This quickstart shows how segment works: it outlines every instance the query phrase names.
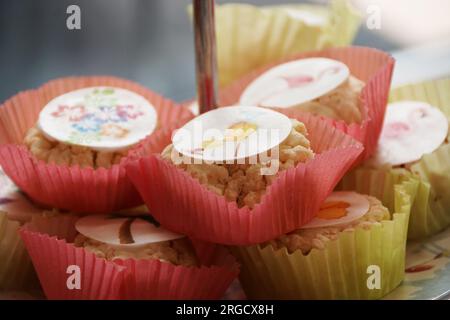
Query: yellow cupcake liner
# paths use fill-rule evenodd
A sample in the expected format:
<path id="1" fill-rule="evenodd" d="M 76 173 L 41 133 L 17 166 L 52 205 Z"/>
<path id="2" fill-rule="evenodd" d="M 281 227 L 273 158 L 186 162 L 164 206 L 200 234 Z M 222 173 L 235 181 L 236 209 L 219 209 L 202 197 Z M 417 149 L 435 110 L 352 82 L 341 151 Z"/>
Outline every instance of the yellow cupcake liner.
<path id="1" fill-rule="evenodd" d="M 274 9 L 283 10 L 285 15 L 287 10 L 298 10 L 307 12 L 313 14 L 326 20 L 327 22 L 324 26 L 324 33 L 320 40 L 322 42 L 319 44 L 325 47 L 334 46 L 345 46 L 351 44 L 356 35 L 362 18 L 361 14 L 356 11 L 348 0 L 332 0 L 328 7 L 318 5 L 300 4 L 272 5 L 260 7 L 264 10 L 272 10 Z M 308 22 L 304 24 L 308 27 Z"/>
<path id="2" fill-rule="evenodd" d="M 418 195 L 412 207 L 408 238 L 415 239 L 426 237 L 431 235 L 441 230 L 450 225 L 450 144 L 446 143 L 433 152 L 423 156 L 421 160 L 410 167 L 414 177 L 420 180 L 420 186 Z M 390 94 L 390 102 L 394 102 L 404 100 L 414 100 L 423 101 L 437 107 L 447 116 L 450 122 L 450 78 L 440 79 L 441 80 L 430 81 L 402 86 L 392 90 Z M 450 142 L 450 129 L 448 139 Z"/>
<path id="3" fill-rule="evenodd" d="M 38 281 L 31 261 L 23 243 L 19 235 L 18 230 L 20 227 L 20 222 L 8 220 L 6 212 L 0 212 L 0 290 L 19 290 L 38 289 Z"/>
<path id="4" fill-rule="evenodd" d="M 221 87 L 225 86 L 249 72 L 266 64 L 274 62 L 295 54 L 306 51 L 319 50 L 332 46 L 343 46 L 351 43 L 357 31 L 361 18 L 346 0 L 334 0 L 329 7 L 308 5 L 256 6 L 245 4 L 228 4 L 217 6 L 215 14 L 217 43 L 217 52 L 219 75 L 219 82 Z M 309 24 L 292 16 L 287 9 L 306 11 L 323 19 L 324 23 L 317 24 L 315 23 Z M 192 6 L 189 10 L 192 16 Z"/>
<path id="5" fill-rule="evenodd" d="M 383 175 L 376 171 L 364 170 L 345 178 L 345 186 L 358 192 L 378 196 L 382 199 L 390 199 L 389 190 L 394 189 L 393 198 L 388 207 L 393 214 L 391 220 L 386 220 L 368 230 L 357 228 L 352 231 L 341 233 L 337 239 L 329 242 L 324 249 L 314 249 L 307 255 L 303 255 L 299 250 L 289 254 L 285 248 L 276 250 L 270 245 L 265 246 L 233 247 L 232 251 L 242 264 L 240 279 L 248 298 L 255 299 L 377 299 L 387 294 L 400 284 L 404 277 L 406 239 L 411 202 L 417 192 L 418 180 L 408 179 L 397 185 L 388 185 L 402 179 L 401 175 L 392 174 L 386 171 Z M 380 275 L 380 288 L 369 289 L 368 282 L 373 268 L 379 267 Z"/>
<path id="6" fill-rule="evenodd" d="M 420 180 L 423 184 L 422 191 L 414 203 L 411 215 L 410 230 L 408 236 L 411 240 L 429 236 L 438 232 L 450 225 L 450 144 L 445 144 L 432 153 L 423 156 L 422 159 L 411 167 L 414 177 Z"/>

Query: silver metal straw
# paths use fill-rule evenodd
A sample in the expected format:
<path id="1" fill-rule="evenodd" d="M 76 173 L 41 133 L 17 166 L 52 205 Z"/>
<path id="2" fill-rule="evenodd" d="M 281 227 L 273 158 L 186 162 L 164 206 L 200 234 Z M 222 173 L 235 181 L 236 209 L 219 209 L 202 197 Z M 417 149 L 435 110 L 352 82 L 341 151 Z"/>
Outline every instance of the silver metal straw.
<path id="1" fill-rule="evenodd" d="M 195 43 L 196 65 L 197 99 L 200 113 L 204 113 L 217 107 L 217 71 L 216 48 L 215 28 L 214 9 L 215 0 L 193 0 L 194 24 Z"/>

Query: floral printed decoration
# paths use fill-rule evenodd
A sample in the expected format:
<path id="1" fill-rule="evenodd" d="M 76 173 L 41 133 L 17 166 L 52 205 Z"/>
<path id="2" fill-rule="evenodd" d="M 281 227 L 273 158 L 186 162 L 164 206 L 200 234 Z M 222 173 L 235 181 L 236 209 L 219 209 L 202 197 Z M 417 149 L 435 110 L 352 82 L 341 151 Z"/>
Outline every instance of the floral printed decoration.
<path id="1" fill-rule="evenodd" d="M 136 119 L 144 114 L 137 106 L 129 104 L 118 104 L 117 100 L 114 96 L 114 89 L 110 88 L 105 89 L 96 89 L 92 92 L 86 95 L 82 104 L 77 104 L 72 106 L 64 105 L 59 105 L 56 111 L 50 114 L 55 118 L 63 118 L 68 119 L 72 127 L 75 131 L 71 136 L 76 140 L 81 138 L 81 136 L 88 135 L 94 140 L 100 138 L 99 136 L 109 136 L 117 138 L 125 138 L 130 131 L 120 125 L 121 124 Z"/>

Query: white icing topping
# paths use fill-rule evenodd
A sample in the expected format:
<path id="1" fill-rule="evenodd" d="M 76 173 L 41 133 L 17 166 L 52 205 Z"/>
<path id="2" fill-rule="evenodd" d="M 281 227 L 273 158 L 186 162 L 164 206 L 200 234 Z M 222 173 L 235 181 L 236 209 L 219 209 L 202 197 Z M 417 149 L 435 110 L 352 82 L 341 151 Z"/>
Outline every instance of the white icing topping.
<path id="1" fill-rule="evenodd" d="M 157 123 L 157 114 L 154 107 L 144 97 L 125 89 L 109 87 L 90 87 L 66 93 L 51 100 L 41 111 L 37 125 L 48 138 L 70 144 L 83 146 L 102 151 L 114 151 L 128 148 L 136 144 L 154 131 Z"/>
<path id="2" fill-rule="evenodd" d="M 387 108 L 383 127 L 379 142 L 377 151 L 374 157 L 371 161 L 377 165 L 387 164 L 398 165 L 410 163 L 419 160 L 423 155 L 435 151 L 445 140 L 447 136 L 449 127 L 449 121 L 445 115 L 437 108 L 423 102 L 413 101 L 403 101 L 389 104 Z"/>
<path id="3" fill-rule="evenodd" d="M 264 108 L 244 106 L 233 106 L 220 108 L 210 111 L 199 116 L 189 122 L 176 132 L 172 139 L 174 148 L 180 153 L 190 158 L 201 159 L 207 161 L 222 161 L 242 159 L 254 156 L 272 149 L 277 146 L 286 139 L 292 129 L 292 125 L 290 119 L 281 113 Z"/>
<path id="4" fill-rule="evenodd" d="M 267 71 L 256 79 L 245 89 L 240 98 L 240 104 L 245 105 L 254 105 L 264 107 L 273 107 L 286 108 L 293 107 L 320 97 L 335 89 L 346 81 L 350 74 L 348 67 L 342 62 L 326 58 L 307 58 L 285 63 L 277 66 Z"/>
<path id="5" fill-rule="evenodd" d="M 344 211 L 341 217 L 333 219 L 326 219 L 317 217 L 307 224 L 300 228 L 303 229 L 335 226 L 347 224 L 362 217 L 369 211 L 370 205 L 368 199 L 364 196 L 355 192 L 341 191 L 337 192 L 334 192 L 329 196 L 325 202 L 325 204 L 330 203 L 330 204 L 335 202 L 344 203 L 348 204 L 348 207 L 343 209 L 336 209 Z M 317 215 L 320 216 L 320 213 Z"/>
<path id="6" fill-rule="evenodd" d="M 147 244 L 178 239 L 185 236 L 174 233 L 152 223 L 146 219 L 131 217 L 121 217 L 106 215 L 93 215 L 81 218 L 77 221 L 75 226 L 78 232 L 91 239 L 117 247 L 139 247 Z M 121 230 L 123 231 L 125 228 L 131 237 L 131 243 L 122 243 L 120 238 Z"/>

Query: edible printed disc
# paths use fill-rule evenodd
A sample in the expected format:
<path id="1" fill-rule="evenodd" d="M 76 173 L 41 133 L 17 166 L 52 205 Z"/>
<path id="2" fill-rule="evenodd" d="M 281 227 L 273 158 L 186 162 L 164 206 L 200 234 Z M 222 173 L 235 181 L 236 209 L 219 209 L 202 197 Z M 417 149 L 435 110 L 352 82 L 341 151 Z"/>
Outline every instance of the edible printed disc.
<path id="1" fill-rule="evenodd" d="M 379 141 L 377 151 L 372 161 L 378 165 L 386 164 L 397 165 L 410 163 L 419 160 L 423 155 L 435 151 L 445 140 L 447 136 L 449 128 L 449 121 L 443 113 L 437 108 L 423 102 L 415 101 L 402 101 L 389 104 L 387 108 L 383 127 Z"/>
<path id="2" fill-rule="evenodd" d="M 121 245 L 119 234 L 122 226 L 127 222 L 128 218 L 122 218 L 114 217 L 106 215 L 93 215 L 91 216 L 86 216 L 76 221 L 75 227 L 78 232 L 91 239 L 108 244 L 115 245 Z"/>
<path id="3" fill-rule="evenodd" d="M 335 89 L 346 81 L 350 74 L 348 67 L 342 62 L 326 58 L 307 58 L 285 63 L 277 66 L 269 70 L 253 81 L 244 91 L 240 98 L 240 105 L 251 105 L 263 107 L 274 107 L 285 108 L 294 107 L 322 96 Z"/>
<path id="4" fill-rule="evenodd" d="M 152 243 L 172 240 L 182 238 L 184 237 L 184 235 L 178 234 L 157 226 L 145 220 L 137 218 L 133 221 L 130 226 L 130 230 L 135 244 L 147 244 Z"/>
<path id="5" fill-rule="evenodd" d="M 144 97 L 125 89 L 109 87 L 90 87 L 66 93 L 50 101 L 42 110 L 39 117 L 38 125 L 44 134 L 51 139 L 76 145 L 82 146 L 101 151 L 114 151 L 128 148 L 136 144 L 154 131 L 157 123 L 157 114 L 154 107 Z"/>
<path id="6" fill-rule="evenodd" d="M 286 139 L 292 128 L 291 120 L 283 114 L 269 109 L 256 107 L 244 106 L 230 106 L 216 109 L 205 113 L 197 117 L 186 124 L 176 132 L 172 139 L 174 147 L 178 152 L 190 158 L 201 159 L 207 161 L 222 161 L 243 159 L 249 157 L 254 156 L 272 149 L 277 146 Z"/>
<path id="7" fill-rule="evenodd" d="M 340 191 L 338 192 L 333 192 L 326 200 L 316 217 L 309 223 L 301 227 L 301 229 L 317 228 L 322 227 L 329 227 L 347 224 L 362 217 L 368 212 L 370 207 L 369 202 L 366 197 L 355 192 Z"/>
<path id="8" fill-rule="evenodd" d="M 135 247 L 153 243 L 172 240 L 184 237 L 184 235 L 174 233 L 152 223 L 145 219 L 130 217 L 121 217 L 106 215 L 94 215 L 81 218 L 77 221 L 75 226 L 78 232 L 91 239 L 118 247 Z M 128 242 L 124 243 L 120 240 L 122 234 L 126 234 Z"/>

